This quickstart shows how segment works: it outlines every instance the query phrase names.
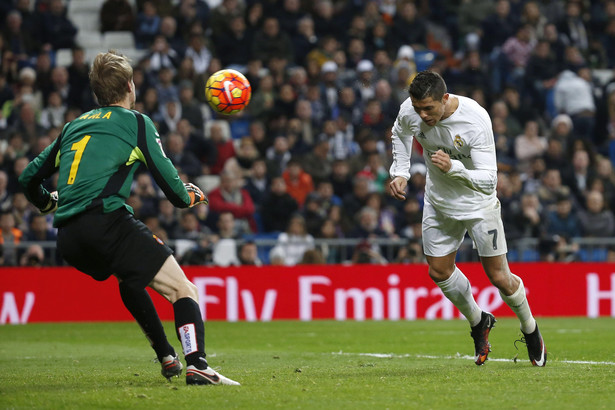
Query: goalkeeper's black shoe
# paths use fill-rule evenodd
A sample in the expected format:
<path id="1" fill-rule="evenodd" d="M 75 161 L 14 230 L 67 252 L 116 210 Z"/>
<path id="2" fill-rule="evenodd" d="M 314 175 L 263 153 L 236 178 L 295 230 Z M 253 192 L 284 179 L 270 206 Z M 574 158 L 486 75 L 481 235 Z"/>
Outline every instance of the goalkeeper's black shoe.
<path id="1" fill-rule="evenodd" d="M 547 351 L 542 337 L 537 324 L 536 325 L 536 329 L 531 333 L 527 334 L 523 332 L 524 337 L 520 340 L 527 345 L 529 359 L 533 366 L 544 367 L 547 361 Z"/>
<path id="2" fill-rule="evenodd" d="M 481 317 L 481 321 L 475 326 L 471 327 L 471 335 L 474 341 L 475 347 L 475 357 L 474 357 L 476 365 L 482 365 L 487 359 L 488 355 L 491 350 L 491 346 L 488 340 L 490 331 L 494 326 L 496 322 L 495 316 L 487 312 L 482 312 Z"/>
<path id="3" fill-rule="evenodd" d="M 169 355 L 164 357 L 160 360 L 162 369 L 161 370 L 161 375 L 169 380 L 173 377 L 179 377 L 182 372 L 183 366 L 181 362 L 178 358 L 177 354 L 173 355 Z"/>

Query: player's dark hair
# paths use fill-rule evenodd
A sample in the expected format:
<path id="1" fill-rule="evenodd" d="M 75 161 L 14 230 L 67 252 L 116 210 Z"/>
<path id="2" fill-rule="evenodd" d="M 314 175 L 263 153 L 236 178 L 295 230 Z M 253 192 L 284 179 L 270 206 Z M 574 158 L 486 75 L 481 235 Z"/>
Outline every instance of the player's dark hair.
<path id="1" fill-rule="evenodd" d="M 89 75 L 91 87 L 101 106 L 106 106 L 123 101 L 128 92 L 127 83 L 131 81 L 133 76 L 133 71 L 128 58 L 112 50 L 106 53 L 99 53 L 95 58 Z"/>
<path id="2" fill-rule="evenodd" d="M 418 73 L 412 82 L 409 88 L 409 93 L 413 100 L 421 100 L 430 97 L 435 101 L 440 101 L 447 91 L 447 87 L 445 81 L 438 73 L 430 71 L 423 71 Z"/>

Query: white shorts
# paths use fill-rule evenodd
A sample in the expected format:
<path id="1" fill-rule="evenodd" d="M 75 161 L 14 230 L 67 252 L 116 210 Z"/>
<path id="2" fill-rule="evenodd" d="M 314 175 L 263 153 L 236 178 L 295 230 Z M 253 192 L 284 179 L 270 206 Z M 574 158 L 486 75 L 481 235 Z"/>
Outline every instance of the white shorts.
<path id="1" fill-rule="evenodd" d="M 507 254 L 507 247 L 501 215 L 501 208 L 498 200 L 495 208 L 487 209 L 477 215 L 466 217 L 454 217 L 447 216 L 438 211 L 430 204 L 425 201 L 423 212 L 422 228 L 424 253 L 429 256 L 442 257 L 458 250 L 462 243 L 466 232 L 471 236 L 480 257 L 489 257 Z"/>

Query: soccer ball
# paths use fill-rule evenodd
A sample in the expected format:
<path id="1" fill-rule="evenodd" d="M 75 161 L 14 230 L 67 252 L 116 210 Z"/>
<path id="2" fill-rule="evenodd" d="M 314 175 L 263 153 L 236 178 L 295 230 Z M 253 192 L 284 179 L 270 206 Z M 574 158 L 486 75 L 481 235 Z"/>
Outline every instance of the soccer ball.
<path id="1" fill-rule="evenodd" d="M 251 85 L 245 76 L 241 73 L 235 70 L 229 69 L 223 69 L 211 75 L 207 81 L 205 88 L 205 92 L 206 98 L 210 106 L 217 112 L 228 115 L 237 113 L 243 110 L 249 103 L 251 96 Z"/>

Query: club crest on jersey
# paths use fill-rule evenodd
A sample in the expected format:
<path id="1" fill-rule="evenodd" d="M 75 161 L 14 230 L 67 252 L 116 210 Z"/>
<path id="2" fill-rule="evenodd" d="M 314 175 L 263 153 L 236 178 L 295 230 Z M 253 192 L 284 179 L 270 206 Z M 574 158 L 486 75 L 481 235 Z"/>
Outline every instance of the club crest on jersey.
<path id="1" fill-rule="evenodd" d="M 454 143 L 455 147 L 459 149 L 459 148 L 463 147 L 464 143 L 464 142 L 460 136 L 458 135 L 456 135 L 454 139 Z"/>

